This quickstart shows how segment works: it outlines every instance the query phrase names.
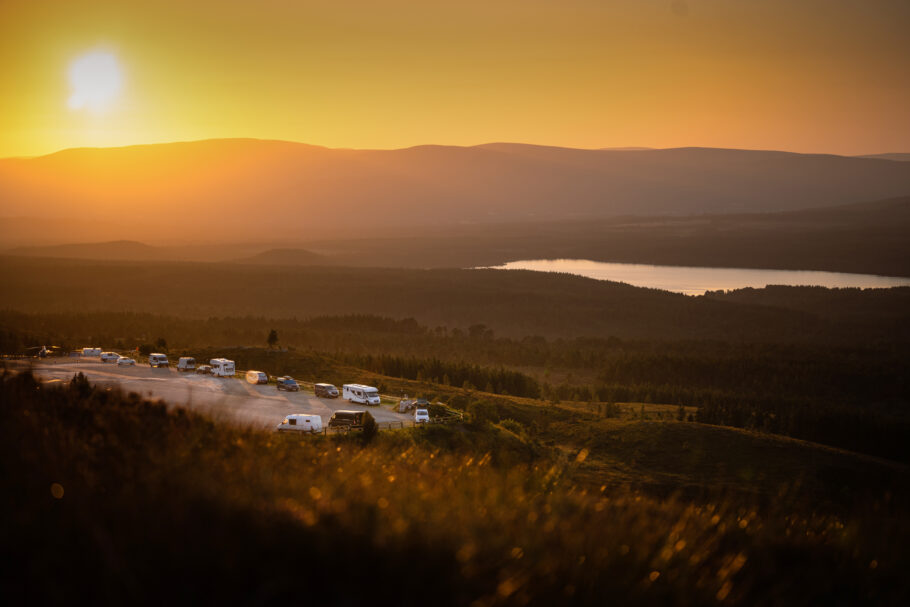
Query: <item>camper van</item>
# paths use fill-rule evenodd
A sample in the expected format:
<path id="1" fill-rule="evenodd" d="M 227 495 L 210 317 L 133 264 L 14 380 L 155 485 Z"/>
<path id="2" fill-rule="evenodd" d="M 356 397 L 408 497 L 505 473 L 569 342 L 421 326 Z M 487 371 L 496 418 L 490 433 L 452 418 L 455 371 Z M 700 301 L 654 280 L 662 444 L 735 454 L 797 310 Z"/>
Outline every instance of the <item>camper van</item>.
<path id="1" fill-rule="evenodd" d="M 235 373 L 235 366 L 234 361 L 223 358 L 216 358 L 209 361 L 211 368 L 211 375 L 218 377 L 232 377 Z"/>
<path id="2" fill-rule="evenodd" d="M 82 350 L 82 357 L 100 357 L 102 350 L 101 348 L 84 347 Z"/>
<path id="3" fill-rule="evenodd" d="M 180 357 L 178 361 L 177 368 L 178 372 L 189 372 L 195 370 L 195 359 L 191 357 Z"/>
<path id="4" fill-rule="evenodd" d="M 380 405 L 380 396 L 377 388 L 359 384 L 343 384 L 343 398 L 349 402 L 370 405 Z"/>
<path id="5" fill-rule="evenodd" d="M 322 431 L 323 428 L 321 416 L 313 414 L 290 414 L 275 428 L 279 432 L 306 432 L 317 433 Z"/>
<path id="6" fill-rule="evenodd" d="M 148 360 L 150 367 L 156 368 L 159 367 L 169 367 L 169 362 L 167 357 L 165 354 L 157 353 L 149 354 Z"/>
<path id="7" fill-rule="evenodd" d="M 269 380 L 269 376 L 265 373 L 260 371 L 251 370 L 246 373 L 246 382 L 253 384 L 267 384 Z"/>

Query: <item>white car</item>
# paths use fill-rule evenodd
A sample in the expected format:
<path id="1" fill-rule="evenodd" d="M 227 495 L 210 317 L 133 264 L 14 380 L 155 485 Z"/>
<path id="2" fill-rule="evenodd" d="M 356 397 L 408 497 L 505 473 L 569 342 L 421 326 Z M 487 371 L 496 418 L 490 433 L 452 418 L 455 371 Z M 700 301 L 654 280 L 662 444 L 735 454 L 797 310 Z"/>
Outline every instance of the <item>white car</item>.
<path id="1" fill-rule="evenodd" d="M 275 428 L 279 432 L 306 432 L 315 433 L 322 432 L 323 427 L 321 416 L 313 414 L 290 414 Z"/>
<path id="2" fill-rule="evenodd" d="M 100 355 L 101 362 L 118 362 L 121 357 L 118 353 L 114 352 L 102 352 Z"/>
<path id="3" fill-rule="evenodd" d="M 430 419 L 429 414 L 427 409 L 419 409 L 419 408 L 415 410 L 414 419 L 415 417 L 415 424 L 429 423 Z"/>
<path id="4" fill-rule="evenodd" d="M 118 366 L 135 366 L 136 362 L 133 358 L 125 357 L 122 356 L 117 359 Z"/>

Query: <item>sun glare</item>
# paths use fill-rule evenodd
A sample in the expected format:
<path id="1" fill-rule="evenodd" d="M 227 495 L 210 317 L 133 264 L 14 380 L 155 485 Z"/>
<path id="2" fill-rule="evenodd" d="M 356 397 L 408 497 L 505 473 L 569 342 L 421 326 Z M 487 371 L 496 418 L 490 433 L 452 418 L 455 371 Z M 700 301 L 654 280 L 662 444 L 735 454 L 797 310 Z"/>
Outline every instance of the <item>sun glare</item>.
<path id="1" fill-rule="evenodd" d="M 116 58 L 111 53 L 100 51 L 94 51 L 77 58 L 70 66 L 68 73 L 69 81 L 72 88 L 72 92 L 68 100 L 68 106 L 75 110 L 87 109 L 93 112 L 102 112 L 108 109 L 118 96 L 122 87 L 122 74 Z"/>

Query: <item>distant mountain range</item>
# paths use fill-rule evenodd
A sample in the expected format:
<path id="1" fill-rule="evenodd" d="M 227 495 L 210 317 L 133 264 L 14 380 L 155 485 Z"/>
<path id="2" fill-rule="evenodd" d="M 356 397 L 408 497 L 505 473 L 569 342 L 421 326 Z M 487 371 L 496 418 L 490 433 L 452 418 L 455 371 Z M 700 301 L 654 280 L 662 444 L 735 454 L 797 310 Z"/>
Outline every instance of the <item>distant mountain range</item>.
<path id="1" fill-rule="evenodd" d="M 397 150 L 330 149 L 291 142 L 249 140 L 212 140 L 195 142 L 97 149 L 71 149 L 35 159 L 0 159 L 0 236 L 8 245 L 122 239 L 245 240 L 400 237 L 419 226 L 457 226 L 515 222 L 542 222 L 599 219 L 624 215 L 686 215 L 712 213 L 758 213 L 804 209 L 910 194 L 910 164 L 886 159 L 703 148 L 587 150 L 504 143 L 468 147 L 422 146 Z"/>
<path id="2" fill-rule="evenodd" d="M 883 154 L 877 154 L 860 156 L 861 158 L 884 159 L 888 160 L 906 162 L 910 162 L 910 153 L 885 153 Z"/>

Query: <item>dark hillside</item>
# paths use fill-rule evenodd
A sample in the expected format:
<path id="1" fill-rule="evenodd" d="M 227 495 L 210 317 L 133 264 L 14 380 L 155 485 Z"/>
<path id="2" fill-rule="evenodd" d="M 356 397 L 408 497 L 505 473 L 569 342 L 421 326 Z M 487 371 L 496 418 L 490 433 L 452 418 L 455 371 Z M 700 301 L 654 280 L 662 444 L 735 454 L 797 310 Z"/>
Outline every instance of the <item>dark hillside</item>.
<path id="1" fill-rule="evenodd" d="M 0 478 L 11 494 L 0 506 L 0 550 L 8 565 L 0 571 L 0 598 L 7 604 L 61 602 L 75 596 L 92 604 L 284 603 L 300 600 L 303 581 L 308 601 L 329 605 L 366 604 L 380 595 L 398 605 L 451 605 L 602 604 L 606 601 L 634 605 L 750 605 L 772 603 L 902 604 L 910 591 L 903 572 L 910 535 L 902 507 L 871 494 L 839 516 L 815 510 L 811 503 L 778 500 L 764 505 L 741 495 L 711 500 L 654 499 L 610 482 L 590 485 L 586 448 L 561 460 L 490 457 L 456 435 L 492 436 L 499 445 L 520 444 L 524 439 L 505 427 L 476 421 L 461 427 L 382 433 L 368 446 L 358 437 L 289 437 L 218 424 L 194 414 L 92 387 L 77 377 L 70 385 L 40 385 L 29 375 L 3 376 L 0 386 Z"/>
<path id="2" fill-rule="evenodd" d="M 854 324 L 827 321 L 815 312 L 779 309 L 697 298 L 566 275 L 520 271 L 476 270 L 429 270 L 254 266 L 213 264 L 83 262 L 74 260 L 6 259 L 0 263 L 0 280 L 4 286 L 3 305 L 9 309 L 55 312 L 89 311 L 146 312 L 196 318 L 226 315 L 301 318 L 332 314 L 369 314 L 399 318 L 413 317 L 424 324 L 466 328 L 479 323 L 491 328 L 498 334 L 519 337 L 538 335 L 569 338 L 578 336 L 732 340 L 834 342 L 858 337 Z M 864 339 L 907 339 L 907 323 L 889 322 L 862 328 Z M 880 296 L 870 292 L 867 300 L 881 299 L 881 305 L 890 306 L 893 296 L 887 291 Z"/>

